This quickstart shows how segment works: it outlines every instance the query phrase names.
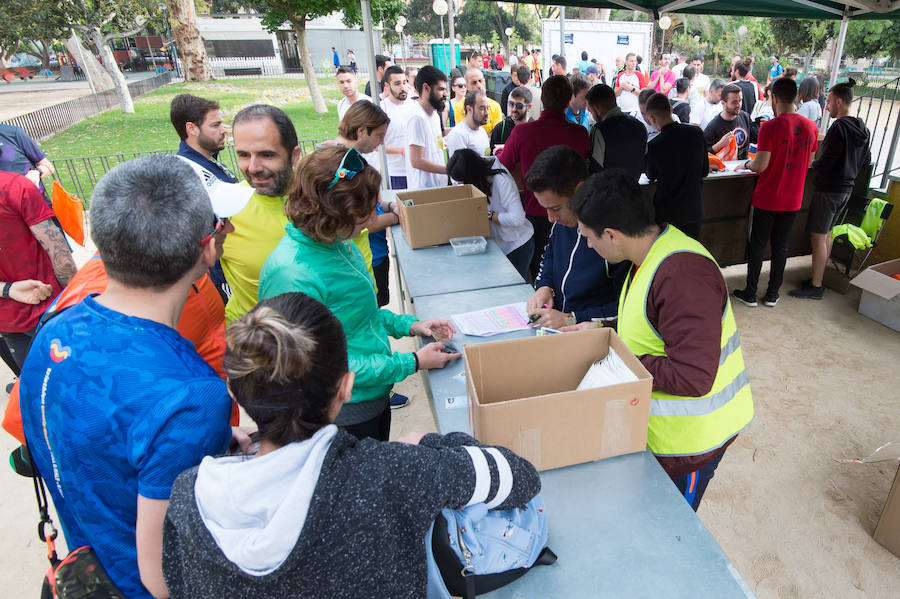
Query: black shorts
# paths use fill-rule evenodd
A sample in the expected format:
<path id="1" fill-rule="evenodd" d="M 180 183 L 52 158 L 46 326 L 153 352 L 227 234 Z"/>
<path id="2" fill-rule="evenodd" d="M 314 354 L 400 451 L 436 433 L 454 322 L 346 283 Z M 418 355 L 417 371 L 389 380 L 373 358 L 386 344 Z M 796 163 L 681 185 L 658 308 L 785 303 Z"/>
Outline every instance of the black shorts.
<path id="1" fill-rule="evenodd" d="M 838 214 L 842 211 L 850 196 L 850 192 L 836 192 L 814 191 L 810 205 L 806 229 L 808 233 L 825 234 L 830 233 L 835 224 L 835 220 Z"/>

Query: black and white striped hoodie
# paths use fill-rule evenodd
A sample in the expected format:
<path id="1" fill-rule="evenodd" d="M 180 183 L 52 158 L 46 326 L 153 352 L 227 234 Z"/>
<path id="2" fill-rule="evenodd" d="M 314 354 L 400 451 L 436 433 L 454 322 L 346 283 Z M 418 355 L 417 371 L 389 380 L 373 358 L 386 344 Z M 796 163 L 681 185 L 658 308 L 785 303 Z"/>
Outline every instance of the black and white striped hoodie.
<path id="1" fill-rule="evenodd" d="M 291 445 L 256 459 L 246 459 L 235 466 L 234 458 L 219 458 L 181 474 L 174 484 L 164 527 L 163 570 L 172 598 L 311 597 L 425 597 L 426 584 L 425 533 L 442 508 L 458 509 L 483 501 L 491 508 L 506 509 L 524 504 L 540 491 L 540 476 L 530 463 L 504 448 L 483 446 L 468 434 L 426 435 L 418 445 L 379 442 L 369 439 L 360 441 L 342 430 L 321 433 L 306 443 L 319 444 L 320 452 L 313 449 L 305 453 L 321 464 L 311 477 L 309 464 L 297 464 L 297 450 L 283 460 L 291 465 L 287 478 L 305 470 L 301 484 L 254 485 L 254 481 L 272 481 L 272 457 Z M 230 476 L 214 476 L 220 497 L 213 501 L 204 481 L 216 467 L 233 468 Z M 296 502 L 309 502 L 295 525 L 271 524 L 285 521 L 283 510 L 297 514 Z M 270 471 L 257 478 L 247 467 L 256 468 L 256 462 Z M 231 561 L 225 553 L 251 563 L 253 567 Z M 292 543 L 272 541 L 274 535 L 286 535 Z M 321 443 L 328 443 L 322 459 Z M 244 543 L 238 552 L 235 543 Z"/>

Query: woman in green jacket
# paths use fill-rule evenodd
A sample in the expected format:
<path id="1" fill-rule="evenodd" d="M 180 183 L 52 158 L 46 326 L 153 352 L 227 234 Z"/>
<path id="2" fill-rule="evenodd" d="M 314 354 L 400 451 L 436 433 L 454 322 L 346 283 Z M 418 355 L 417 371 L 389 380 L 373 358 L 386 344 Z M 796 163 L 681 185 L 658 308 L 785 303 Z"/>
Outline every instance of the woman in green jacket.
<path id="1" fill-rule="evenodd" d="M 358 249 L 349 241 L 362 231 L 373 214 L 379 195 L 381 176 L 352 148 L 328 147 L 317 150 L 300 161 L 285 205 L 285 211 L 289 219 L 284 237 L 266 261 L 259 276 L 259 300 L 285 293 L 300 291 L 322 302 L 342 323 L 347 340 L 349 366 L 356 376 L 351 395 L 335 422 L 356 436 L 388 440 L 390 427 L 389 393 L 393 385 L 420 369 L 441 368 L 461 355 L 445 353 L 441 342 L 430 343 L 413 353 L 393 353 L 387 336 L 398 338 L 414 335 L 449 340 L 456 333 L 450 321 L 436 319 L 421 321 L 410 315 L 399 315 L 377 306 L 375 284 Z"/>

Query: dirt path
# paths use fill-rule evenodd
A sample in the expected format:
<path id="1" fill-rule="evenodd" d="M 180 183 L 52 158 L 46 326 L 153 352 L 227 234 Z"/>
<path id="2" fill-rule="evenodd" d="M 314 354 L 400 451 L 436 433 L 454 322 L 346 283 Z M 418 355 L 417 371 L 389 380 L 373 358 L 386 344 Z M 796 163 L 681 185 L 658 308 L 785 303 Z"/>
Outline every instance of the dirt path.
<path id="1" fill-rule="evenodd" d="M 829 291 L 821 302 L 793 300 L 786 291 L 807 276 L 808 258 L 790 259 L 782 300 L 775 309 L 734 307 L 755 401 L 755 419 L 725 455 L 698 514 L 760 599 L 829 598 L 890 598 L 900 596 L 900 560 L 870 538 L 898 464 L 892 462 L 863 465 L 840 465 L 832 458 L 863 457 L 887 441 L 900 439 L 900 411 L 897 406 L 900 335 L 857 314 L 859 292 L 854 287 L 845 297 Z M 47 566 L 35 534 L 34 499 L 30 483 L 0 466 L 0 511 L 5 514 L 6 529 L 0 540 L 0 585 L 6 597 L 38 597 L 40 578 Z M 398 391 L 414 397 L 409 407 L 393 412 L 392 437 L 397 438 L 412 428 L 435 430 L 420 376 L 413 376 L 396 387 Z M 726 269 L 729 287 L 743 286 L 744 266 Z M 5 455 L 15 446 L 10 437 L 0 433 L 0 450 Z M 396 350 L 410 351 L 411 341 L 394 342 Z M 392 307 L 397 308 L 397 289 L 392 290 Z M 2 386 L 9 378 L 6 372 L 0 376 Z"/>

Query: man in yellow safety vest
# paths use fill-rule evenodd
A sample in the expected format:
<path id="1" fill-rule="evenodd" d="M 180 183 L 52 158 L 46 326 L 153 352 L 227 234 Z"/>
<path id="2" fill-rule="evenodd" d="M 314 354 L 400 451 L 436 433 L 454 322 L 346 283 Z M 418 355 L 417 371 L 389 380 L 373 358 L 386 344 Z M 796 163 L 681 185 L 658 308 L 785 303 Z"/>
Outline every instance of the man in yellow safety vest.
<path id="1" fill-rule="evenodd" d="M 647 445 L 695 511 L 726 449 L 754 417 L 750 387 L 726 285 L 718 265 L 704 246 L 672 226 L 656 224 L 652 200 L 643 194 L 635 179 L 622 169 L 610 169 L 591 177 L 577 190 L 570 204 L 589 246 L 612 264 L 627 260 L 633 263 L 620 295 L 617 330 L 620 336 L 654 378 Z M 585 322 L 580 328 L 596 325 Z"/>

